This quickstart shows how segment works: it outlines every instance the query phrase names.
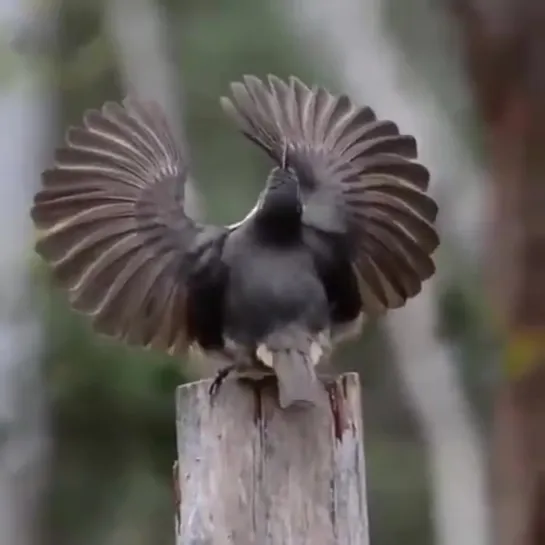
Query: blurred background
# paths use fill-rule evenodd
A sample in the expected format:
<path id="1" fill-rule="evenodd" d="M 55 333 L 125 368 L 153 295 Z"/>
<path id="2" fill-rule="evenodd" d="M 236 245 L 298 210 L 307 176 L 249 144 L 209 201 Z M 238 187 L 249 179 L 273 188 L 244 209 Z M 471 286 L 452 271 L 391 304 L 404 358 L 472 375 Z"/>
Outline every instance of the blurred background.
<path id="1" fill-rule="evenodd" d="M 338 358 L 338 368 L 359 370 L 363 384 L 371 545 L 533 545 L 545 543 L 545 343 L 540 334 L 545 321 L 545 164 L 540 152 L 545 142 L 545 4 L 529 0 L 147 0 L 0 0 L 0 545 L 168 545 L 174 543 L 172 464 L 175 457 L 174 390 L 179 383 L 196 378 L 194 366 L 95 337 L 84 319 L 69 311 L 64 296 L 51 288 L 47 271 L 33 252 L 34 233 L 28 215 L 32 196 L 68 124 L 80 121 L 83 111 L 130 92 L 159 100 L 190 150 L 195 187 L 189 203 L 192 215 L 227 223 L 245 216 L 260 190 L 269 166 L 258 151 L 235 132 L 219 110 L 218 97 L 228 91 L 228 83 L 246 73 L 296 75 L 367 104 L 418 138 L 421 157 L 432 173 L 432 191 L 440 206 L 441 249 L 437 254 L 438 274 L 409 306 L 368 327 L 360 343 L 344 347 Z"/>

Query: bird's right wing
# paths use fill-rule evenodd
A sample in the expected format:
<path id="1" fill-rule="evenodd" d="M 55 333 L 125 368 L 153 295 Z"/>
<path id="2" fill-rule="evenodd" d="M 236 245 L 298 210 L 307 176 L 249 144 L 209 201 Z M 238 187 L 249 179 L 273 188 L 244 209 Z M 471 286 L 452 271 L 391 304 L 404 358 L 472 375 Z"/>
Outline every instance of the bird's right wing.
<path id="1" fill-rule="evenodd" d="M 184 191 L 188 167 L 157 103 L 126 99 L 122 105 L 108 103 L 99 111 L 90 111 L 84 116 L 84 125 L 69 129 L 65 145 L 57 150 L 54 167 L 44 172 L 42 189 L 36 194 L 31 215 L 42 235 L 35 249 L 52 268 L 55 279 L 68 291 L 73 308 L 92 316 L 93 324 L 99 332 L 139 345 L 150 346 L 172 353 L 183 353 L 190 342 L 186 320 L 187 278 L 192 266 L 199 260 L 217 258 L 216 243 L 222 239 L 225 229 L 199 225 L 184 213 Z"/>
<path id="2" fill-rule="evenodd" d="M 245 76 L 243 81 L 232 84 L 232 97 L 221 99 L 224 109 L 246 137 L 263 149 L 279 166 L 293 169 L 299 181 L 304 208 L 303 223 L 317 234 L 324 233 L 347 246 L 364 310 L 368 314 L 378 314 L 390 308 L 399 307 L 421 290 L 422 282 L 433 274 L 435 268 L 431 256 L 439 242 L 435 224 L 437 205 L 427 193 L 429 177 L 428 169 L 416 161 L 416 143 L 413 137 L 401 134 L 394 122 L 379 120 L 370 108 L 357 106 L 345 95 L 335 96 L 322 88 L 309 88 L 293 76 L 287 83 L 272 75 L 264 82 L 255 77 Z"/>

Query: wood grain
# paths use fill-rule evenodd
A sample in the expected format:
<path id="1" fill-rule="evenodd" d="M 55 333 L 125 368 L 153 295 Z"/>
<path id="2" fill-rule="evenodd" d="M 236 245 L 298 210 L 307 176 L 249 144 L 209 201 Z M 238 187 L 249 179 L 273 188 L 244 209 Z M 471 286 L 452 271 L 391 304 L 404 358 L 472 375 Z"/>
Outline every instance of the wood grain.
<path id="1" fill-rule="evenodd" d="M 317 408 L 282 411 L 278 405 L 276 387 L 271 381 L 250 385 L 227 379 L 212 405 L 208 397 L 209 379 L 180 386 L 177 391 L 177 422 L 179 513 L 177 524 L 177 545 L 368 545 L 368 528 L 359 377 L 351 372 L 325 384 L 324 393 Z"/>

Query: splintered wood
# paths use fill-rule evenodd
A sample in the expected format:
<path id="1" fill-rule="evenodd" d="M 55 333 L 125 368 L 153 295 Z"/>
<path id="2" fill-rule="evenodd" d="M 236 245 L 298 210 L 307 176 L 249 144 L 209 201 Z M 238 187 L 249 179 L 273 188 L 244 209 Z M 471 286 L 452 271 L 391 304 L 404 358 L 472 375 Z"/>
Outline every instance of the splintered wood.
<path id="1" fill-rule="evenodd" d="M 177 392 L 178 506 L 176 525 L 178 545 L 368 545 L 368 526 L 359 377 L 351 372 L 328 384 L 318 406 L 311 409 L 281 411 L 276 400 L 276 386 L 270 382 L 257 385 L 242 384 L 234 380 L 226 380 L 212 405 L 208 396 L 209 379 L 179 387 Z"/>

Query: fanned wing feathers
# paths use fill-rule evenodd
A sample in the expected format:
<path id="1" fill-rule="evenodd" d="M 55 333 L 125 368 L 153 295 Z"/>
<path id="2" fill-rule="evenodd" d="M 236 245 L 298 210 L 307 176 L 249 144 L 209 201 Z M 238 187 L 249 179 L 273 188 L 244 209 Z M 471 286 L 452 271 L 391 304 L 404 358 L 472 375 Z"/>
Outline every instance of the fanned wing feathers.
<path id="1" fill-rule="evenodd" d="M 83 126 L 69 129 L 65 146 L 58 150 L 54 167 L 43 174 L 43 188 L 36 196 L 31 215 L 42 234 L 36 250 L 52 267 L 55 278 L 69 291 L 71 303 L 78 310 L 91 315 L 96 329 L 105 334 L 124 339 L 130 343 L 152 346 L 175 354 L 186 350 L 186 290 L 184 276 L 189 264 L 191 250 L 198 251 L 197 243 L 206 228 L 194 224 L 184 213 L 184 186 L 187 174 L 185 163 L 158 104 L 127 99 L 122 105 L 107 103 L 101 111 L 90 111 L 85 116 Z"/>
<path id="2" fill-rule="evenodd" d="M 232 84 L 232 98 L 221 98 L 223 109 L 233 119 L 245 136 L 257 144 L 280 166 L 284 160 L 295 170 L 300 181 L 305 206 L 303 220 L 308 227 L 344 236 L 349 244 L 364 310 L 368 314 L 402 306 L 406 300 L 419 292 L 423 281 L 431 276 L 435 269 L 431 256 L 439 242 L 435 226 L 437 206 L 427 194 L 429 172 L 424 166 L 412 160 L 418 156 L 414 137 L 400 134 L 397 126 L 392 121 L 378 120 L 370 107 L 357 107 L 346 95 L 334 96 L 322 88 L 310 89 L 293 76 L 287 83 L 271 75 L 266 84 L 254 76 L 245 76 L 242 82 Z"/>
<path id="3" fill-rule="evenodd" d="M 196 322 L 217 314 L 215 305 L 203 310 L 204 299 L 194 302 L 196 292 L 209 294 L 222 270 L 208 267 L 221 259 L 220 247 L 225 237 L 247 220 L 224 229 L 196 224 L 184 212 L 184 191 L 188 168 L 159 105 L 127 98 L 122 105 L 108 103 L 100 110 L 86 113 L 83 125 L 69 130 L 65 145 L 57 151 L 54 167 L 43 173 L 43 188 L 37 193 L 31 215 L 41 234 L 36 250 L 49 263 L 58 282 L 68 290 L 73 307 L 91 316 L 97 331 L 134 343 L 175 353 L 183 353 L 199 328 L 211 325 Z M 416 161 L 416 142 L 411 136 L 401 135 L 394 122 L 377 119 L 371 108 L 355 106 L 345 94 L 337 97 L 320 88 L 310 89 L 294 77 L 286 83 L 271 75 L 266 83 L 248 75 L 243 82 L 232 84 L 232 99 L 222 98 L 222 106 L 246 136 L 264 150 L 280 167 L 294 170 L 299 180 L 304 204 L 303 220 L 307 234 L 311 233 L 336 250 L 330 241 L 342 239 L 352 260 L 342 262 L 347 271 L 353 269 L 366 315 L 401 306 L 421 290 L 422 282 L 435 272 L 431 255 L 439 243 L 435 227 L 436 203 L 426 194 L 429 178 L 427 169 Z M 213 336 L 221 342 L 220 322 L 214 325 Z M 259 202 L 247 218 L 254 214 Z"/>

